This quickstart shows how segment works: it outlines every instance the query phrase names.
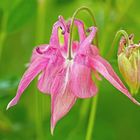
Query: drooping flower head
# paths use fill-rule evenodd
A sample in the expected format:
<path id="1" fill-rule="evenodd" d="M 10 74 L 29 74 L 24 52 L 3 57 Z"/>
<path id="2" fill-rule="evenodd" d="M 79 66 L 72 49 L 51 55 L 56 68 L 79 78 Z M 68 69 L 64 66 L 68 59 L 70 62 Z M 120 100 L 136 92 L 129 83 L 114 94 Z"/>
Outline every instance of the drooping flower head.
<path id="1" fill-rule="evenodd" d="M 70 29 L 71 25 L 71 21 L 66 22 L 61 15 L 58 21 L 53 25 L 52 33 L 49 44 L 40 45 L 34 49 L 30 62 L 30 64 L 28 68 L 24 74 L 19 84 L 16 96 L 12 100 L 8 105 L 7 109 L 10 107 L 16 105 L 24 91 L 33 79 L 38 75 L 39 75 L 37 88 L 44 94 L 49 94 L 51 97 L 51 128 L 52 134 L 57 121 L 67 114 L 72 107 L 75 103 L 78 98 L 88 98 L 92 97 L 96 95 L 98 91 L 98 89 L 91 77 L 92 71 L 99 80 L 98 72 L 102 75 L 115 87 L 129 98 L 136 104 L 140 105 L 131 95 L 119 78 L 109 63 L 104 59 L 100 55 L 97 46 L 93 45 L 92 42 L 97 32 L 97 28 L 93 26 L 88 29 L 88 34 L 87 36 L 83 22 L 74 18 L 74 25 L 78 28 L 79 36 L 79 41 L 72 41 L 71 45 L 71 49 L 69 49 Z M 64 43 L 60 45 L 59 40 L 58 32 L 61 28 L 64 39 Z M 71 59 L 69 56 L 70 52 L 71 50 Z"/>
<path id="2" fill-rule="evenodd" d="M 140 86 L 140 43 L 138 44 L 134 44 L 133 41 L 134 36 L 133 34 L 129 36 L 128 41 L 128 43 L 125 37 L 122 37 L 120 41 L 118 52 L 118 63 L 120 71 L 122 74 L 124 79 L 130 88 L 132 95 L 133 95 L 137 94 Z"/>

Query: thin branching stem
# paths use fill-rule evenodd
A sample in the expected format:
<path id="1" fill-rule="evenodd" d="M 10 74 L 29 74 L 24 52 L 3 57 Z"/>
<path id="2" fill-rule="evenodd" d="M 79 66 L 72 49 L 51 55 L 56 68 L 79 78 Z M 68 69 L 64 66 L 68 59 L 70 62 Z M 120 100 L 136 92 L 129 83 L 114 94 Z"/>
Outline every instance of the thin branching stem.
<path id="1" fill-rule="evenodd" d="M 110 58 L 113 53 L 115 44 L 118 39 L 119 39 L 120 35 L 123 35 L 125 37 L 127 45 L 131 44 L 130 43 L 129 37 L 126 31 L 124 30 L 121 30 L 117 31 L 117 32 L 112 43 L 110 50 L 107 55 L 108 59 Z"/>
<path id="2" fill-rule="evenodd" d="M 68 59 L 71 60 L 72 58 L 72 37 L 73 33 L 74 23 L 75 18 L 78 14 L 79 12 L 84 11 L 88 12 L 92 19 L 94 24 L 94 26 L 96 26 L 96 22 L 93 14 L 90 9 L 84 6 L 79 8 L 74 12 L 74 13 L 71 19 L 70 33 L 70 37 L 68 45 Z M 96 41 L 95 43 L 98 47 L 98 36 L 96 32 L 95 42 Z"/>

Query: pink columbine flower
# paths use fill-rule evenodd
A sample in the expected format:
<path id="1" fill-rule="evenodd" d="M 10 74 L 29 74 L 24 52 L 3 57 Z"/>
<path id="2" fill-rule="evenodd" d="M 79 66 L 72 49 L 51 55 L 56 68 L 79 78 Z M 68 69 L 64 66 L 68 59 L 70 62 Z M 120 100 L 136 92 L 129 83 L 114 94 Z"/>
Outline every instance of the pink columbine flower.
<path id="1" fill-rule="evenodd" d="M 69 34 L 70 22 L 66 23 L 62 17 L 59 17 L 59 20 L 54 24 L 49 44 L 41 45 L 34 49 L 30 63 L 30 64 L 27 70 L 24 74 L 19 84 L 16 96 L 12 100 L 8 105 L 7 109 L 10 107 L 15 105 L 19 101 L 20 97 L 24 91 L 33 79 L 39 74 L 38 85 L 38 89 L 42 92 L 46 94 L 51 94 L 51 130 L 52 132 L 58 120 L 65 116 L 76 102 L 77 98 L 89 98 L 95 96 L 98 91 L 98 89 L 92 79 L 91 74 L 93 72 L 98 80 L 99 79 L 98 72 L 102 75 L 115 87 L 129 98 L 133 102 L 138 105 L 140 105 L 131 95 L 127 89 L 123 84 L 109 63 L 104 59 L 100 56 L 98 48 L 96 46 L 92 45 L 92 41 L 96 34 L 97 28 L 93 26 L 88 29 L 89 33 L 90 34 L 86 35 L 83 22 L 75 19 L 74 24 L 77 26 L 79 34 L 79 41 L 72 41 L 72 58 L 70 61 L 68 58 L 68 48 Z M 61 46 L 59 42 L 58 29 L 62 28 L 62 33 L 64 37 L 64 44 Z"/>

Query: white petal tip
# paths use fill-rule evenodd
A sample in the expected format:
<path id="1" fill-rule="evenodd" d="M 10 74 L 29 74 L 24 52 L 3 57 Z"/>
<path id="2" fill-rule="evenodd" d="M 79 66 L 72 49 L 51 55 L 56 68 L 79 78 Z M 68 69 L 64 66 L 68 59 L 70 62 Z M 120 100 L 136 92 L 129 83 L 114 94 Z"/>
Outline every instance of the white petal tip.
<path id="1" fill-rule="evenodd" d="M 6 110 L 7 110 L 12 106 L 14 105 L 11 105 L 11 101 L 7 106 Z"/>
<path id="2" fill-rule="evenodd" d="M 16 103 L 14 99 L 12 100 L 11 100 L 7 106 L 6 110 L 7 110 L 13 106 L 17 104 L 17 101 Z"/>
<path id="3" fill-rule="evenodd" d="M 8 103 L 6 110 L 8 110 L 10 107 Z"/>
<path id="4" fill-rule="evenodd" d="M 140 106 L 140 103 L 134 99 L 133 101 L 136 105 Z"/>
<path id="5" fill-rule="evenodd" d="M 51 128 L 51 133 L 52 137 L 54 133 L 54 128 L 52 126 Z"/>

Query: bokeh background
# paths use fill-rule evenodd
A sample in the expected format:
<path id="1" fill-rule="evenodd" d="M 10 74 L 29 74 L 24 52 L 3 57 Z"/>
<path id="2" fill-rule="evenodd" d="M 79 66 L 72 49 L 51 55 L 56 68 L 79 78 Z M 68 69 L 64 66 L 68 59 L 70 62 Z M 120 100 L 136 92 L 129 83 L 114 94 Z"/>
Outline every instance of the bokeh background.
<path id="1" fill-rule="evenodd" d="M 50 36 L 53 24 L 57 19 L 59 15 L 63 15 L 65 19 L 69 19 L 77 8 L 81 6 L 88 6 L 94 13 L 97 22 L 99 35 L 99 45 L 101 53 L 110 62 L 120 77 L 121 76 L 118 70 L 117 61 L 117 55 L 118 41 L 114 47 L 114 50 L 110 58 L 107 57 L 107 54 L 110 49 L 115 33 L 120 29 L 124 29 L 129 33 L 135 33 L 135 41 L 138 42 L 140 38 L 139 34 L 140 28 L 140 20 L 139 16 L 140 0 L 71 0 L 0 0 L 0 140 L 79 140 L 84 140 L 86 135 L 86 131 L 88 123 L 89 114 L 91 106 L 91 99 L 87 99 L 85 100 L 79 99 L 68 115 L 59 121 L 55 129 L 54 137 L 50 135 L 50 96 L 39 93 L 36 93 L 44 99 L 43 104 L 41 103 L 37 113 L 36 108 L 35 94 L 36 90 L 35 82 L 34 80 L 24 93 L 19 103 L 15 106 L 7 111 L 6 110 L 7 103 L 14 97 L 20 79 L 26 68 L 26 65 L 29 61 L 33 49 L 37 44 L 48 43 Z M 99 99 L 95 123 L 94 133 L 91 140 L 140 140 L 140 108 L 132 103 L 128 98 L 118 91 L 103 78 L 100 84 Z M 92 25 L 92 21 L 88 15 L 84 11 L 77 17 L 85 21 L 86 28 L 87 27 Z M 135 97 L 139 100 L 139 94 Z M 38 120 L 40 113 L 42 118 Z M 43 122 L 40 124 L 37 122 L 39 121 Z"/>

